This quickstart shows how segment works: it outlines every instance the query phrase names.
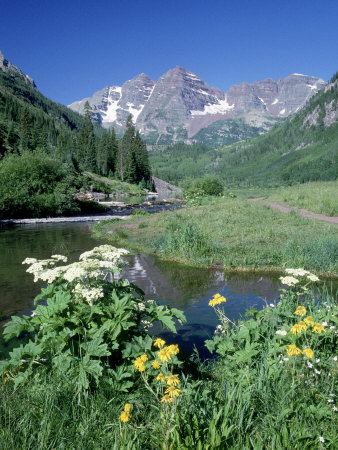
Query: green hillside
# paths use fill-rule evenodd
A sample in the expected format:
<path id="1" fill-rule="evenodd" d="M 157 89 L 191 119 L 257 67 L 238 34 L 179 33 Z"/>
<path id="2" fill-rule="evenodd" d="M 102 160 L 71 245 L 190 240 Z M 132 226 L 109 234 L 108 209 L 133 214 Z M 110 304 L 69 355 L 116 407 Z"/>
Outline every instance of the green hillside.
<path id="1" fill-rule="evenodd" d="M 310 99 L 304 107 L 294 115 L 274 127 L 270 132 L 255 138 L 230 145 L 220 149 L 213 150 L 207 147 L 198 147 L 199 151 L 194 155 L 194 146 L 180 144 L 151 154 L 151 162 L 155 173 L 160 177 L 177 182 L 190 177 L 199 177 L 205 174 L 215 174 L 220 176 L 226 185 L 251 185 L 270 186 L 320 180 L 333 180 L 337 178 L 338 132 L 337 112 L 338 92 L 338 82 L 336 74 L 328 86 Z"/>

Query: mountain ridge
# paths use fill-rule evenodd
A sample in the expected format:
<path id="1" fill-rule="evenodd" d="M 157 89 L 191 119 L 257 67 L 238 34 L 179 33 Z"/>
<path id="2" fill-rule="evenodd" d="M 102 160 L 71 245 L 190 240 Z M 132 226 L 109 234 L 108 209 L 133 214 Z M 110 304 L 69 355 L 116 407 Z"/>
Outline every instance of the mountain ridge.
<path id="1" fill-rule="evenodd" d="M 118 131 L 124 128 L 126 117 L 131 113 L 137 128 L 149 144 L 159 144 L 183 141 L 188 143 L 195 142 L 194 137 L 203 129 L 219 120 L 244 120 L 245 126 L 253 127 L 250 131 L 250 135 L 254 132 L 258 135 L 268 130 L 277 120 L 287 117 L 301 108 L 309 98 L 325 86 L 327 82 L 317 77 L 294 73 L 282 79 L 275 80 L 269 78 L 251 83 L 245 82 L 233 85 L 225 92 L 218 88 L 207 85 L 199 76 L 179 65 L 169 70 L 155 81 L 143 72 L 127 81 L 121 86 L 109 86 L 82 100 L 71 103 L 68 107 L 82 114 L 86 100 L 91 104 L 94 121 L 107 128 L 114 126 Z M 217 128 L 213 131 L 217 134 Z"/>

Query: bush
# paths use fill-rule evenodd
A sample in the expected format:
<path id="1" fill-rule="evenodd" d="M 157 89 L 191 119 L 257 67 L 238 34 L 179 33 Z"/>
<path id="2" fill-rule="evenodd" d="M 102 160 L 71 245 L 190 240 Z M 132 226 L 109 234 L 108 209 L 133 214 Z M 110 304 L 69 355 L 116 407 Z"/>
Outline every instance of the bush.
<path id="1" fill-rule="evenodd" d="M 33 152 L 24 151 L 22 155 L 10 154 L 6 155 L 0 162 L 0 218 L 4 219 L 28 217 L 53 216 L 80 211 L 72 195 L 76 193 L 75 184 L 75 176 L 72 169 L 58 160 L 52 158 L 40 149 Z"/>

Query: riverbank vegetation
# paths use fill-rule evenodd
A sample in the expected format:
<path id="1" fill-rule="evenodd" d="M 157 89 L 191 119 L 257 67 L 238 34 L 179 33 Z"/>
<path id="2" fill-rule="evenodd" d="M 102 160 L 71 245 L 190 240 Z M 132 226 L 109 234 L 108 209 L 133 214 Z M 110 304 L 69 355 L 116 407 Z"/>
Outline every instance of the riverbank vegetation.
<path id="1" fill-rule="evenodd" d="M 337 426 L 337 394 L 334 390 L 337 376 L 337 303 L 328 292 L 321 290 L 319 278 L 304 269 L 286 269 L 280 298 L 260 311 L 253 309 L 247 312 L 247 316 L 236 323 L 229 321 L 222 307 L 227 299 L 216 293 L 208 303 L 220 320 L 213 336 L 205 343 L 213 358 L 203 362 L 195 355 L 183 357 L 172 333 L 171 343 L 149 335 L 148 329 L 156 319 L 175 333 L 174 317 L 184 322 L 184 315 L 180 311 L 145 300 L 142 291 L 119 277 L 122 256 L 127 252 L 105 245 L 81 255 L 79 262 L 67 265 L 65 257 L 56 254 L 47 260 L 39 261 L 27 258 L 28 272 L 49 284 L 34 301 L 38 305 L 30 316 L 13 317 L 4 330 L 5 338 L 10 341 L 24 334 L 21 345 L 13 350 L 1 364 L 2 381 L 0 389 L 0 437 L 3 448 L 42 449 L 89 448 L 214 449 L 334 448 L 338 445 Z M 311 289 L 315 283 L 317 291 L 316 299 Z"/>
<path id="2" fill-rule="evenodd" d="M 202 197 L 197 199 L 201 206 L 196 205 L 196 198 L 192 201 L 193 206 L 177 211 L 166 212 L 142 218 L 136 217 L 126 222 L 118 221 L 99 223 L 93 227 L 97 236 L 130 248 L 157 255 L 164 259 L 176 261 L 191 265 L 224 267 L 228 270 L 280 270 L 287 266 L 301 266 L 319 273 L 337 274 L 337 253 L 338 249 L 337 226 L 305 218 L 294 212 L 287 214 L 278 211 L 258 202 L 250 202 L 234 197 L 218 198 Z"/>

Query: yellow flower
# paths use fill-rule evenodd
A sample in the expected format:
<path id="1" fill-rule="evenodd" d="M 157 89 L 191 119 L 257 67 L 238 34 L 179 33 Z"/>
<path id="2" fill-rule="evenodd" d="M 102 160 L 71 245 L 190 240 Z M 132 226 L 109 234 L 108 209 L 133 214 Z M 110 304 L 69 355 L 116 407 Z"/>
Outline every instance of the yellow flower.
<path id="1" fill-rule="evenodd" d="M 179 396 L 182 391 L 174 386 L 171 386 L 166 389 L 165 394 L 167 394 L 172 398 L 180 397 Z"/>
<path id="2" fill-rule="evenodd" d="M 220 295 L 221 294 L 215 294 L 211 300 L 209 302 L 209 306 L 211 306 L 213 307 L 222 303 L 224 303 L 226 302 L 226 298 L 225 297 Z"/>
<path id="3" fill-rule="evenodd" d="M 162 397 L 161 402 L 164 403 L 172 403 L 172 398 L 167 394 L 166 394 Z"/>
<path id="4" fill-rule="evenodd" d="M 312 316 L 309 316 L 305 318 L 304 321 L 308 326 L 314 326 L 315 324 L 314 320 Z"/>
<path id="5" fill-rule="evenodd" d="M 180 382 L 179 378 L 175 375 L 170 375 L 172 376 L 168 376 L 166 381 L 168 386 L 176 386 L 180 384 Z"/>
<path id="6" fill-rule="evenodd" d="M 316 323 L 315 325 L 314 323 L 312 330 L 314 333 L 321 334 L 323 332 L 325 332 L 325 328 L 322 324 L 318 323 Z"/>
<path id="7" fill-rule="evenodd" d="M 124 407 L 124 411 L 127 413 L 129 413 L 131 409 L 131 404 L 127 403 L 126 403 Z"/>
<path id="8" fill-rule="evenodd" d="M 177 344 L 173 344 L 168 347 L 169 348 L 169 352 L 174 355 L 177 355 L 179 352 L 179 348 Z"/>
<path id="9" fill-rule="evenodd" d="M 159 369 L 161 366 L 162 365 L 158 362 L 160 361 L 154 360 L 151 364 L 154 369 Z"/>
<path id="10" fill-rule="evenodd" d="M 136 358 L 136 361 L 135 359 L 134 364 L 135 368 L 141 372 L 145 371 L 146 369 L 144 357 L 144 355 L 143 355 L 140 357 Z M 146 360 L 148 359 L 146 356 Z"/>
<path id="11" fill-rule="evenodd" d="M 302 354 L 302 352 L 299 348 L 292 344 L 293 345 L 289 345 L 287 349 L 288 356 L 297 356 Z"/>
<path id="12" fill-rule="evenodd" d="M 309 348 L 305 348 L 303 351 L 303 353 L 307 358 L 312 359 L 314 354 L 314 352 Z"/>
<path id="13" fill-rule="evenodd" d="M 145 354 L 144 354 L 139 357 L 142 362 L 143 360 L 144 364 L 148 359 L 147 355 Z"/>
<path id="14" fill-rule="evenodd" d="M 298 306 L 295 312 L 293 313 L 296 315 L 302 316 L 306 315 L 306 308 L 303 306 Z"/>
<path id="15" fill-rule="evenodd" d="M 163 347 L 158 353 L 158 357 L 162 362 L 166 362 L 170 360 L 171 358 L 171 353 L 169 349 L 169 347 Z"/>
<path id="16" fill-rule="evenodd" d="M 156 339 L 156 340 L 153 345 L 158 348 L 159 348 L 163 347 L 166 343 L 165 341 L 160 338 Z"/>
<path id="17" fill-rule="evenodd" d="M 300 321 L 299 324 L 298 324 L 301 329 L 305 331 L 308 329 L 307 324 L 306 325 L 305 321 Z"/>
<path id="18" fill-rule="evenodd" d="M 166 378 L 164 374 L 163 373 L 159 373 L 156 378 L 157 381 L 160 381 L 164 383 L 165 382 L 165 378 Z"/>
<path id="19" fill-rule="evenodd" d="M 295 324 L 295 325 L 291 327 L 290 331 L 291 333 L 297 335 L 295 334 L 300 334 L 302 333 L 302 329 L 303 329 L 299 324 Z"/>
<path id="20" fill-rule="evenodd" d="M 119 420 L 122 422 L 128 422 L 130 418 L 130 414 L 128 412 L 124 411 L 123 410 L 119 418 Z"/>

